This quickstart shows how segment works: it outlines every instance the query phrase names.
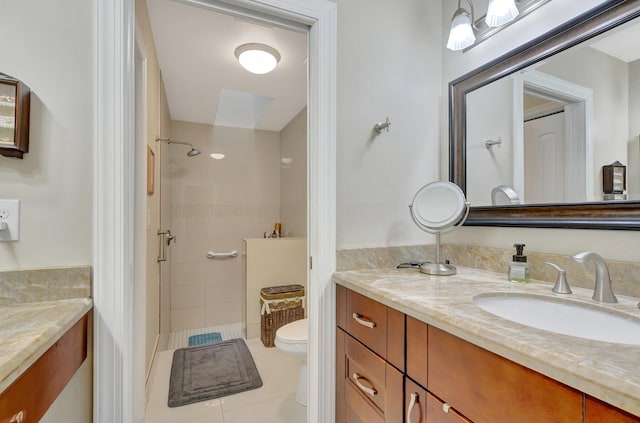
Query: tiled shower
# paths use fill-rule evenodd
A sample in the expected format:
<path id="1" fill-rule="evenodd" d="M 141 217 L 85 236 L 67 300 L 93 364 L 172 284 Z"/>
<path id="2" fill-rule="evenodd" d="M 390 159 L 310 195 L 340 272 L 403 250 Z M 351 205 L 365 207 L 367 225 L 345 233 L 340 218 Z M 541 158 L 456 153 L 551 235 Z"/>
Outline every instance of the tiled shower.
<path id="1" fill-rule="evenodd" d="M 172 146 L 168 147 L 171 184 L 171 233 L 177 237 L 171 247 L 171 263 L 170 310 L 160 310 L 171 315 L 171 332 L 242 323 L 244 302 L 243 239 L 262 237 L 265 232 L 273 231 L 275 222 L 282 222 L 282 235 L 289 237 L 306 237 L 306 191 L 307 185 L 306 106 L 280 132 L 210 125 L 178 121 L 172 121 L 170 138 L 191 143 L 203 152 L 199 156 L 188 157 L 184 148 Z M 209 259 L 206 254 L 210 252 L 238 252 L 238 257 Z M 209 157 L 213 152 L 224 154 L 224 159 L 218 160 Z"/>

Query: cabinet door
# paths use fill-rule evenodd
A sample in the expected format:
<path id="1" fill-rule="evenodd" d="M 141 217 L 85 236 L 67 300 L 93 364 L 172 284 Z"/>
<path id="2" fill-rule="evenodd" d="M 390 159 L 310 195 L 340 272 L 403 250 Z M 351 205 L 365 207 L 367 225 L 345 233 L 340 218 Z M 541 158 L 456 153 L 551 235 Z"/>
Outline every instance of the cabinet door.
<path id="1" fill-rule="evenodd" d="M 405 378 L 405 397 L 406 423 L 472 423 L 452 408 L 414 382 L 410 378 Z"/>
<path id="2" fill-rule="evenodd" d="M 428 325 L 412 317 L 406 316 L 406 362 L 407 375 L 420 384 L 428 387 L 427 382 L 427 368 L 428 331 Z"/>
<path id="3" fill-rule="evenodd" d="M 427 405 L 426 407 L 427 423 L 471 423 L 471 421 L 467 419 L 456 411 L 455 409 L 451 408 L 449 404 L 444 403 L 438 398 L 427 392 Z"/>
<path id="4" fill-rule="evenodd" d="M 594 398 L 587 396 L 586 398 L 585 411 L 585 423 L 636 423 L 640 422 L 640 417 L 634 416 L 630 414 Z"/>
<path id="5" fill-rule="evenodd" d="M 405 372 L 405 314 L 398 311 L 387 307 L 387 361 L 392 364 L 402 372 Z"/>
<path id="6" fill-rule="evenodd" d="M 405 397 L 406 423 L 426 423 L 427 421 L 426 415 L 427 411 L 426 407 L 427 401 L 427 392 L 420 386 L 408 378 L 405 378 Z"/>
<path id="7" fill-rule="evenodd" d="M 429 344 L 428 353 L 428 387 L 430 391 L 452 405 L 460 412 L 477 423 L 516 422 L 520 423 L 561 422 L 573 423 L 582 421 L 582 393 L 538 373 L 431 326 L 428 329 Z"/>

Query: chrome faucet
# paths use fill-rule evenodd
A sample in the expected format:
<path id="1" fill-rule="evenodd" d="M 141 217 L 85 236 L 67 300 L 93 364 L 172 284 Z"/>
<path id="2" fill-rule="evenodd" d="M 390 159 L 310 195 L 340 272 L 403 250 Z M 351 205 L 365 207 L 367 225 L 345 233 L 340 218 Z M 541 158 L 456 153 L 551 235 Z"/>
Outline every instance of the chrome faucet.
<path id="1" fill-rule="evenodd" d="M 592 297 L 596 301 L 608 303 L 616 303 L 618 302 L 612 290 L 610 277 L 607 265 L 604 259 L 598 254 L 591 252 L 582 252 L 571 256 L 573 260 L 579 263 L 586 263 L 589 261 L 593 261 L 596 269 L 596 273 L 594 293 Z"/>

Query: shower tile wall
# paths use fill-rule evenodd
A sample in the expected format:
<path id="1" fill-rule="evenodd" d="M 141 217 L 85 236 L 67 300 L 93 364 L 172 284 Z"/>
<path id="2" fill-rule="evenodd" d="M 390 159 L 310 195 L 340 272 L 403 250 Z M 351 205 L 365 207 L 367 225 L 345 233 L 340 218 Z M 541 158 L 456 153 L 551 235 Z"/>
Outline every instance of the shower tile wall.
<path id="1" fill-rule="evenodd" d="M 281 180 L 280 207 L 282 223 L 282 232 L 285 237 L 306 237 L 307 225 L 307 145 L 306 141 L 307 117 L 307 108 L 305 107 L 280 131 L 281 167 Z"/>
<path id="2" fill-rule="evenodd" d="M 243 261 L 241 256 L 229 259 L 206 259 L 207 251 L 224 252 L 235 250 L 242 254 L 242 239 L 261 237 L 265 231 L 271 231 L 280 217 L 280 132 L 216 126 L 174 121 L 171 134 L 173 139 L 190 142 L 203 152 L 200 156 L 186 157 L 187 147 L 172 144 L 170 153 L 173 184 L 172 195 L 172 231 L 178 239 L 172 247 L 171 320 L 172 331 L 238 322 L 243 321 Z M 222 152 L 227 156 L 222 160 L 214 160 L 208 156 L 213 152 Z"/>

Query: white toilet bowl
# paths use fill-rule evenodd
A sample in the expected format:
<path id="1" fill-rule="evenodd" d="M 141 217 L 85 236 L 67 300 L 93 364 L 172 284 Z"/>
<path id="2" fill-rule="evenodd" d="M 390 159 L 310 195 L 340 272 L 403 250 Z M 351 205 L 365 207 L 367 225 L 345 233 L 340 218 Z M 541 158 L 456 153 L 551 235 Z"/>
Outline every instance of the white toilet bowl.
<path id="1" fill-rule="evenodd" d="M 290 323 L 283 326 L 277 330 L 274 344 L 281 350 L 291 354 L 298 358 L 301 362 L 298 379 L 298 384 L 296 394 L 296 401 L 303 406 L 307 406 L 307 372 L 308 332 L 308 319 L 304 318 Z"/>

